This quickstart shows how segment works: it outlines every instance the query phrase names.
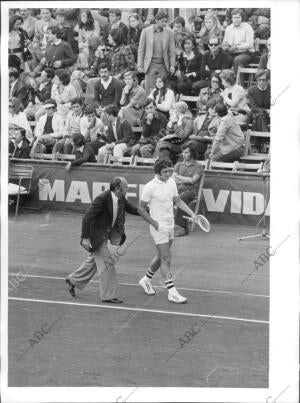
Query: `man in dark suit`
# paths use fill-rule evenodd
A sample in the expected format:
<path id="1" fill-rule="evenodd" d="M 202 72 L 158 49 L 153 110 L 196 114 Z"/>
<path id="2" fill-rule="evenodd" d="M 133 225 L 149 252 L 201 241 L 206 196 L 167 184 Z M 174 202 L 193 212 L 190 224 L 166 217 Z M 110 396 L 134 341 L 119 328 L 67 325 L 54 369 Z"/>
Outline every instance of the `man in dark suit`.
<path id="1" fill-rule="evenodd" d="M 127 181 L 122 177 L 115 177 L 110 184 L 110 190 L 105 191 L 96 198 L 85 214 L 82 220 L 81 245 L 90 253 L 87 260 L 74 272 L 69 275 L 66 279 L 71 295 L 75 298 L 75 287 L 83 289 L 96 273 L 98 267 L 100 279 L 100 297 L 102 302 L 113 303 L 122 303 L 123 301 L 118 298 L 118 285 L 114 263 L 107 244 L 109 239 L 112 245 L 122 245 L 126 239 L 124 228 L 125 220 L 125 212 L 134 215 L 138 215 L 137 208 L 133 206 L 127 201 L 125 197 L 128 187 Z"/>
<path id="2" fill-rule="evenodd" d="M 94 151 L 91 145 L 85 143 L 85 139 L 83 135 L 79 133 L 74 133 L 71 137 L 71 141 L 73 145 L 73 149 L 72 154 L 75 155 L 75 159 L 68 163 L 65 168 L 66 171 L 70 171 L 71 167 L 78 166 L 84 163 L 88 162 L 92 163 L 96 163 L 96 159 L 95 156 Z"/>
<path id="3" fill-rule="evenodd" d="M 13 67 L 9 68 L 9 100 L 10 100 L 14 97 L 19 99 L 22 103 L 24 108 L 26 108 L 29 102 L 32 98 L 32 94 L 31 92 L 24 82 L 20 79 L 20 74 L 19 72 L 16 68 Z"/>
<path id="4" fill-rule="evenodd" d="M 16 126 L 13 132 L 13 137 L 9 142 L 9 155 L 10 153 L 12 158 L 20 158 L 24 159 L 29 158 L 30 151 L 31 149 L 29 141 L 26 137 L 26 130 L 23 128 Z"/>

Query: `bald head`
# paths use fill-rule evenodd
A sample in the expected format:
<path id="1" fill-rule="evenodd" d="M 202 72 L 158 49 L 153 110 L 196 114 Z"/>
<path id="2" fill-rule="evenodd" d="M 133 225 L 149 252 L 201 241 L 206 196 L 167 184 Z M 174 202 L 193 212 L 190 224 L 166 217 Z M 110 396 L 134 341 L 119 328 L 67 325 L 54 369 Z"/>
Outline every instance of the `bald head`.
<path id="1" fill-rule="evenodd" d="M 119 198 L 126 195 L 128 187 L 128 184 L 126 179 L 124 178 L 126 177 L 114 177 L 110 184 L 110 190 L 115 193 L 115 195 Z"/>

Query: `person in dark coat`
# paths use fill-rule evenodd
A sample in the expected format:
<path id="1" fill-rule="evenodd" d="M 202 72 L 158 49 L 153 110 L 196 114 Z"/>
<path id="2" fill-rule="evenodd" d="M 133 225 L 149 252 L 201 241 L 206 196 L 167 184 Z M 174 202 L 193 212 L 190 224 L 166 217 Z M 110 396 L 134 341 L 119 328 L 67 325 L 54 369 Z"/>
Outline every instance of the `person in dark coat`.
<path id="1" fill-rule="evenodd" d="M 29 140 L 26 137 L 26 130 L 23 128 L 16 126 L 13 132 L 13 136 L 12 138 L 9 142 L 9 154 L 10 154 L 12 158 L 16 158 L 25 159 L 29 158 L 30 150 L 31 149 Z"/>
<path id="2" fill-rule="evenodd" d="M 73 144 L 73 150 L 72 154 L 76 155 L 75 156 L 75 160 L 72 161 L 67 164 L 65 168 L 66 171 L 69 171 L 72 167 L 80 165 L 87 162 L 95 163 L 96 161 L 94 153 L 94 151 L 91 145 L 87 144 L 85 144 L 85 140 L 83 135 L 79 133 L 76 133 L 71 136 L 71 140 Z"/>

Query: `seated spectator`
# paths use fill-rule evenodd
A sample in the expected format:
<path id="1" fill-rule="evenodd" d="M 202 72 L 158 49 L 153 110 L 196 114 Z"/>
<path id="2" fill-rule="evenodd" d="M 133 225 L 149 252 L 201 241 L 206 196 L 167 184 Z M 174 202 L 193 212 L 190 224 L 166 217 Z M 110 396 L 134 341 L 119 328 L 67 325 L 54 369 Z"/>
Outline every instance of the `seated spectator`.
<path id="1" fill-rule="evenodd" d="M 201 89 L 197 103 L 197 105 L 199 112 L 206 111 L 207 109 L 207 104 L 209 100 L 213 99 L 217 101 L 221 100 L 221 94 L 223 89 L 221 77 L 216 73 L 212 73 L 210 77 L 210 83 L 208 87 L 206 88 Z"/>
<path id="2" fill-rule="evenodd" d="M 10 68 L 9 69 L 9 99 L 10 101 L 13 97 L 18 98 L 18 99 L 22 104 L 24 108 L 26 108 L 28 104 L 32 99 L 32 93 L 20 77 L 20 73 L 19 72 L 16 68 L 12 67 Z"/>
<path id="3" fill-rule="evenodd" d="M 138 123 L 140 121 L 143 109 L 143 105 L 145 98 L 145 91 L 143 87 L 139 85 L 138 78 L 135 72 L 131 71 L 124 72 L 124 77 L 125 85 L 122 91 L 122 95 L 120 101 L 121 108 L 119 114 L 119 116 L 128 122 L 131 126 L 136 126 Z"/>
<path id="4" fill-rule="evenodd" d="M 127 39 L 127 43 L 132 49 L 135 59 L 136 62 L 137 60 L 137 52 L 139 44 L 140 37 L 143 26 L 142 22 L 141 22 L 138 14 L 134 13 L 129 15 L 129 26 Z"/>
<path id="5" fill-rule="evenodd" d="M 103 123 L 101 119 L 96 116 L 95 107 L 92 105 L 87 105 L 85 109 L 85 113 L 86 119 L 82 122 L 81 133 L 84 136 L 86 143 L 90 143 L 94 151 L 95 155 L 97 154 L 100 147 L 104 145 L 104 140 L 100 138 L 104 135 L 105 128 Z"/>
<path id="6" fill-rule="evenodd" d="M 79 15 L 78 22 L 73 31 L 79 35 L 77 37 L 79 53 L 77 61 L 77 66 L 82 69 L 86 69 L 92 65 L 93 59 L 93 54 L 97 48 L 100 43 L 100 29 L 99 24 L 93 17 L 90 10 L 82 9 Z"/>
<path id="7" fill-rule="evenodd" d="M 34 95 L 32 101 L 29 102 L 27 107 L 25 110 L 26 116 L 27 114 L 28 119 L 37 121 L 41 115 L 45 113 L 43 106 L 44 102 L 51 97 L 51 92 L 53 84 L 52 81 L 55 75 L 55 69 L 46 67 L 42 72 L 40 77 L 36 79 L 36 82 L 34 90 Z"/>
<path id="8" fill-rule="evenodd" d="M 62 138 L 65 130 L 63 120 L 60 114 L 56 110 L 57 105 L 55 100 L 51 99 L 45 101 L 44 106 L 46 114 L 41 116 L 38 121 L 36 125 L 35 134 L 35 140 L 30 154 L 32 158 L 37 153 L 44 153 L 47 151 L 47 147 L 52 149 L 52 148 L 57 141 Z"/>
<path id="9" fill-rule="evenodd" d="M 229 69 L 231 66 L 231 59 L 229 55 L 221 48 L 219 38 L 215 37 L 210 38 L 208 43 L 209 51 L 205 52 L 202 59 L 200 70 L 201 81 L 196 82 L 193 86 L 194 93 L 198 95 L 201 89 L 209 86 L 209 80 L 212 73 L 220 73 L 224 69 Z"/>
<path id="10" fill-rule="evenodd" d="M 203 160 L 207 159 L 210 153 L 213 140 L 218 128 L 220 122 L 220 118 L 216 115 L 215 108 L 217 103 L 216 99 L 212 98 L 206 103 L 206 111 L 202 111 L 197 117 L 194 122 L 193 133 L 188 140 L 188 144 L 190 144 L 195 148 L 196 152 L 196 160 Z"/>
<path id="11" fill-rule="evenodd" d="M 66 70 L 62 69 L 55 70 L 55 76 L 53 80 L 53 85 L 51 91 L 51 98 L 55 100 L 57 104 L 57 112 L 60 114 L 64 121 L 66 120 L 67 116 L 71 109 L 71 99 L 76 98 L 76 91 L 74 87 L 70 83 L 70 74 Z"/>
<path id="12" fill-rule="evenodd" d="M 185 40 L 189 38 L 193 40 L 195 39 L 193 35 L 185 26 L 185 21 L 183 17 L 179 16 L 178 16 L 174 19 L 173 26 L 173 31 L 175 44 L 176 54 L 178 57 L 183 52 L 184 48 L 184 44 Z"/>
<path id="13" fill-rule="evenodd" d="M 233 162 L 239 159 L 243 154 L 244 150 L 244 135 L 240 127 L 232 116 L 228 112 L 226 105 L 222 104 L 217 104 L 215 108 L 217 115 L 221 118 L 219 126 L 213 142 L 211 152 L 209 156 L 213 161 L 229 162 Z"/>
<path id="14" fill-rule="evenodd" d="M 39 68 L 34 70 L 37 71 L 42 70 L 43 66 L 52 67 L 55 69 L 65 68 L 73 65 L 75 61 L 75 57 L 73 52 L 69 44 L 61 39 L 62 32 L 57 26 L 53 26 L 48 32 L 48 43 L 46 48 L 45 57 L 42 58 L 38 67 Z"/>
<path id="15" fill-rule="evenodd" d="M 23 23 L 23 19 L 20 15 L 16 14 L 10 18 L 9 23 L 8 49 L 9 54 L 18 56 L 21 61 L 21 69 L 25 70 L 24 62 L 26 62 L 32 57 L 30 52 L 28 52 L 29 39 L 26 31 L 21 27 Z M 26 70 L 29 71 L 29 67 L 27 66 Z"/>
<path id="16" fill-rule="evenodd" d="M 166 76 L 162 75 L 157 75 L 155 81 L 155 87 L 150 93 L 147 97 L 154 100 L 156 104 L 156 109 L 161 113 L 165 115 L 166 119 L 169 119 L 170 111 L 174 109 L 175 103 L 175 97 L 174 93 L 168 86 L 168 82 Z"/>
<path id="17" fill-rule="evenodd" d="M 28 121 L 26 115 L 23 111 L 23 104 L 18 98 L 14 97 L 9 101 L 9 126 L 16 126 L 20 127 L 24 129 L 26 133 L 26 137 L 30 140 L 32 139 L 32 131 Z"/>
<path id="18" fill-rule="evenodd" d="M 121 16 L 122 14 L 120 9 L 109 9 L 109 23 L 104 27 L 103 32 L 103 37 L 104 43 L 105 45 L 109 45 L 108 39 L 109 33 L 110 33 L 112 29 L 117 29 L 122 32 L 121 33 L 123 37 L 127 39 L 128 35 L 128 28 L 121 20 Z"/>
<path id="19" fill-rule="evenodd" d="M 221 42 L 223 35 L 223 28 L 218 19 L 215 13 L 211 11 L 209 11 L 205 14 L 204 18 L 199 35 L 200 39 L 200 43 L 199 45 L 200 51 L 202 54 L 209 49 L 208 44 L 211 38 L 215 38 L 216 36 Z"/>
<path id="20" fill-rule="evenodd" d="M 251 26 L 247 22 L 243 22 L 243 13 L 241 9 L 234 9 L 232 12 L 232 21 L 233 23 L 226 27 L 222 46 L 225 51 L 227 51 L 233 60 L 233 65 L 234 73 L 237 74 L 239 66 L 243 67 L 251 62 L 254 52 L 254 32 Z"/>
<path id="21" fill-rule="evenodd" d="M 269 114 L 271 98 L 271 90 L 269 82 L 268 83 L 269 74 L 268 70 L 259 70 L 256 75 L 257 84 L 249 88 L 247 96 L 250 109 L 250 123 L 252 123 L 252 131 L 261 131 L 265 132 L 270 131 L 269 127 L 270 121 L 270 116 Z"/>
<path id="22" fill-rule="evenodd" d="M 37 19 L 31 15 L 31 10 L 27 8 L 20 8 L 19 11 L 20 11 L 20 15 L 23 19 L 22 29 L 26 32 L 29 39 L 32 40 L 35 32 L 35 25 L 37 21 Z"/>
<path id="23" fill-rule="evenodd" d="M 24 128 L 16 126 L 14 130 L 13 129 L 13 133 L 12 137 L 9 142 L 9 155 L 10 153 L 12 158 L 19 158 L 24 159 L 29 158 L 30 150 L 30 143 L 28 139 L 26 137 L 26 132 Z"/>
<path id="24" fill-rule="evenodd" d="M 78 55 L 79 50 L 78 49 L 78 42 L 75 38 L 74 26 L 72 26 L 67 22 L 65 18 L 67 11 L 67 10 L 58 8 L 55 12 L 55 19 L 57 23 L 58 28 L 61 30 L 61 39 L 66 42 L 69 43 L 74 53 L 74 54 Z"/>
<path id="25" fill-rule="evenodd" d="M 82 164 L 88 162 L 92 163 L 96 163 L 96 160 L 93 149 L 90 145 L 85 143 L 85 141 L 84 136 L 79 133 L 74 133 L 71 137 L 73 148 L 72 152 L 75 156 L 75 160 L 68 162 L 65 168 L 66 171 L 70 171 L 72 167 L 81 165 Z"/>
<path id="26" fill-rule="evenodd" d="M 247 123 L 248 118 L 248 114 L 250 110 L 247 102 L 246 93 L 243 87 L 237 84 L 236 85 L 235 73 L 231 70 L 223 70 L 220 76 L 222 80 L 222 82 L 224 89 L 221 94 L 224 104 L 228 107 L 230 112 L 235 118 L 238 124 L 243 125 Z"/>
<path id="27" fill-rule="evenodd" d="M 159 157 L 160 159 L 169 158 L 173 163 L 181 152 L 181 147 L 183 142 L 187 141 L 189 137 L 193 132 L 193 117 L 191 112 L 188 108 L 188 106 L 185 102 L 181 101 L 175 104 L 175 113 L 170 119 L 167 125 L 167 129 L 170 134 L 170 137 L 176 137 L 175 141 L 162 139 L 158 141 L 155 151 L 154 155 Z"/>
<path id="28" fill-rule="evenodd" d="M 137 143 L 135 134 L 133 135 L 131 127 L 126 120 L 121 120 L 118 116 L 118 107 L 115 105 L 110 105 L 105 109 L 108 119 L 109 123 L 106 135 L 101 137 L 101 139 L 104 139 L 106 144 L 99 149 L 98 154 L 100 156 L 100 160 L 104 161 L 106 154 L 112 154 L 115 156 L 122 157 L 125 152 L 131 151 L 132 146 Z"/>
<path id="29" fill-rule="evenodd" d="M 166 129 L 167 120 L 164 114 L 157 110 L 155 101 L 151 98 L 147 98 L 144 103 L 144 113 L 141 121 L 143 129 L 142 134 L 138 143 L 132 147 L 131 154 L 134 155 L 140 155 L 145 158 L 152 157 L 157 143 L 162 136 L 162 129 Z"/>
<path id="30" fill-rule="evenodd" d="M 71 110 L 68 114 L 65 125 L 65 130 L 63 139 L 59 140 L 54 146 L 53 153 L 57 152 L 67 154 L 71 154 L 73 146 L 71 140 L 71 136 L 74 134 L 81 134 L 86 133 L 86 129 L 88 125 L 88 121 L 87 117 L 83 114 L 83 100 L 80 98 L 73 98 L 71 101 Z"/>
<path id="31" fill-rule="evenodd" d="M 184 50 L 178 58 L 178 70 L 176 71 L 176 75 L 178 79 L 177 90 L 179 94 L 189 95 L 193 95 L 193 84 L 200 79 L 200 68 L 202 56 L 198 51 L 195 42 L 192 38 L 188 38 L 184 40 L 183 46 Z"/>
<path id="32" fill-rule="evenodd" d="M 196 151 L 192 145 L 187 145 L 183 147 L 182 153 L 183 157 L 183 161 L 176 164 L 174 168 L 173 175 L 173 179 L 175 180 L 180 198 L 187 204 L 194 200 L 197 196 L 197 190 L 200 179 L 203 174 L 203 168 L 196 160 Z M 188 234 L 188 221 L 182 217 L 186 215 L 184 211 L 179 208 L 177 208 L 175 215 L 175 234 L 174 232 L 175 237 L 183 236 Z"/>
<path id="33" fill-rule="evenodd" d="M 118 29 L 112 29 L 109 34 L 108 39 L 109 44 L 112 46 L 112 51 L 110 55 L 111 59 L 111 73 L 114 78 L 120 79 L 126 70 L 135 70 L 135 57 L 131 47 L 129 46 L 125 45 L 126 37 L 124 37 L 122 31 Z"/>
<path id="34" fill-rule="evenodd" d="M 261 55 L 259 62 L 258 70 L 264 70 L 268 69 L 270 72 L 271 68 L 271 38 L 268 38 L 266 47 L 267 47 L 266 51 Z"/>

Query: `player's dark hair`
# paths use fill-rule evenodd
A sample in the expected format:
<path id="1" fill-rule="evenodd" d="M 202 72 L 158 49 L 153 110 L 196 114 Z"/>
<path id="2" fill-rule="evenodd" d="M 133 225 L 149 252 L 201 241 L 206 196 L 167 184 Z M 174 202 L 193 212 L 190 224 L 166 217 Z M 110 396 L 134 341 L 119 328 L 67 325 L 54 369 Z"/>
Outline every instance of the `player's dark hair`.
<path id="1" fill-rule="evenodd" d="M 154 164 L 154 170 L 155 174 L 160 174 L 163 169 L 168 168 L 172 168 L 173 166 L 173 165 L 170 159 L 164 159 L 160 160 L 156 160 Z"/>

